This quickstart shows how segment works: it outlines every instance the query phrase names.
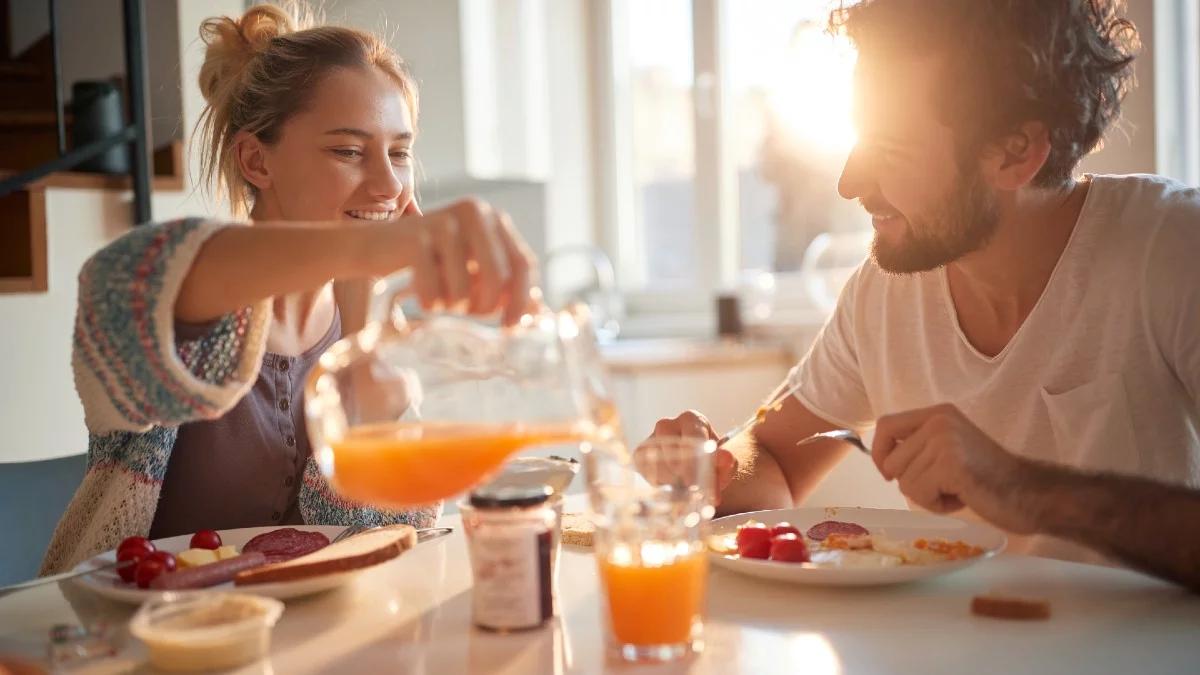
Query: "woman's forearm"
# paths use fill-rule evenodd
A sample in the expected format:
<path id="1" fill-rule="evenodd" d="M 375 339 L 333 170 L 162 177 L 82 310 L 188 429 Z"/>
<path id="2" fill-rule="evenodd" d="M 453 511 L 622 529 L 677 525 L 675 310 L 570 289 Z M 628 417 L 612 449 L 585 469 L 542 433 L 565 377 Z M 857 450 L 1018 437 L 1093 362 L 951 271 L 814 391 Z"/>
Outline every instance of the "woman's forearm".
<path id="1" fill-rule="evenodd" d="M 174 314 L 176 319 L 198 323 L 212 320 L 270 297 L 313 289 L 333 279 L 363 277 L 380 272 L 370 268 L 380 256 L 371 248 L 379 244 L 379 226 L 352 224 L 338 227 L 299 224 L 265 223 L 247 227 L 228 227 L 215 234 L 204 243 L 187 273 L 175 302 Z"/>

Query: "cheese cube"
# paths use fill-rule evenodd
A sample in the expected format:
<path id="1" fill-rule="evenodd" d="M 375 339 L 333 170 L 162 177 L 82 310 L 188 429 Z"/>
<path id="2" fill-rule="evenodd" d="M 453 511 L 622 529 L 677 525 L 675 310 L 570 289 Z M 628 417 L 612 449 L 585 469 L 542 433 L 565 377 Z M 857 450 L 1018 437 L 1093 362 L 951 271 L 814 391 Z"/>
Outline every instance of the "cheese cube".
<path id="1" fill-rule="evenodd" d="M 215 550 L 217 560 L 223 560 L 235 557 L 240 555 L 235 545 L 224 545 Z"/>
<path id="2" fill-rule="evenodd" d="M 218 561 L 217 552 L 213 550 L 203 549 L 189 549 L 179 553 L 176 557 L 179 568 L 185 568 L 198 566 Z"/>

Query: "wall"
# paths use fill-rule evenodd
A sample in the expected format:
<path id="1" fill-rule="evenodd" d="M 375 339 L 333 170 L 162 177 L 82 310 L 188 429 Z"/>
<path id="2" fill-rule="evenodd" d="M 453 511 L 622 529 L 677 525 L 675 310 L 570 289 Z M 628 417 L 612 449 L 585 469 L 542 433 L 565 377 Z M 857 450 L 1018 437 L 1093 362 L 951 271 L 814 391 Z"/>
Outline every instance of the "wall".
<path id="1" fill-rule="evenodd" d="M 1159 169 L 1156 147 L 1157 120 L 1155 110 L 1156 93 L 1154 39 L 1155 29 L 1153 0 L 1129 0 L 1128 15 L 1138 29 L 1144 48 L 1134 62 L 1137 84 L 1124 101 L 1122 120 L 1106 137 L 1101 148 L 1090 155 L 1081 164 L 1080 171 L 1099 174 L 1156 173 Z"/>
<path id="2" fill-rule="evenodd" d="M 64 100 L 70 98 L 71 83 L 82 80 L 106 80 L 125 73 L 122 8 L 120 0 L 58 0 L 60 53 Z M 180 38 L 177 0 L 155 0 L 144 3 L 150 86 L 152 141 L 155 148 L 182 137 L 179 70 Z M 48 0 L 10 0 L 8 4 L 11 18 L 10 47 L 18 55 L 49 32 Z"/>

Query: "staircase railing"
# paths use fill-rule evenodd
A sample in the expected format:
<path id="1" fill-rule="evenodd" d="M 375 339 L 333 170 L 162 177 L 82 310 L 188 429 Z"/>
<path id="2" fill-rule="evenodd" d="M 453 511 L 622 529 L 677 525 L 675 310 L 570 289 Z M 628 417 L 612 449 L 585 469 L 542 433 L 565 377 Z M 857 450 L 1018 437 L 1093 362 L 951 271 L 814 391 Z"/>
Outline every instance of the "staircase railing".
<path id="1" fill-rule="evenodd" d="M 58 146 L 58 156 L 40 165 L 0 180 L 0 197 L 22 189 L 52 173 L 71 170 L 117 146 L 126 144 L 130 145 L 134 225 L 151 221 L 151 152 L 147 119 L 148 72 L 146 59 L 147 49 L 143 0 L 122 0 L 128 104 L 130 121 L 123 129 L 109 137 L 68 150 L 66 146 L 66 127 L 62 94 L 63 87 L 60 62 L 58 13 L 56 0 L 49 0 L 50 36 L 52 52 Z"/>

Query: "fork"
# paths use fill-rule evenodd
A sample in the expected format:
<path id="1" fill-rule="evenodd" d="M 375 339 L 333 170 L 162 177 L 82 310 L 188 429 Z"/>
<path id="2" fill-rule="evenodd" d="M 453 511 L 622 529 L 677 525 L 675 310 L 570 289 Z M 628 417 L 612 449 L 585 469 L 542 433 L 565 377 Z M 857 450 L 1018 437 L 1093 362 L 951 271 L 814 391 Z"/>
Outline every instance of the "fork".
<path id="1" fill-rule="evenodd" d="M 717 442 L 718 446 L 723 444 L 733 437 L 745 431 L 753 426 L 760 421 L 767 411 L 772 410 L 788 397 L 793 395 L 800 389 L 801 383 L 797 382 L 784 391 L 769 402 L 758 408 L 754 415 L 749 418 L 742 423 L 727 431 Z"/>
<path id="2" fill-rule="evenodd" d="M 847 442 L 855 446 L 865 454 L 870 455 L 870 450 L 855 431 L 847 429 L 838 429 L 830 431 L 814 434 L 798 442 L 796 446 L 807 445 L 819 441 L 829 439 Z"/>
<path id="3" fill-rule="evenodd" d="M 373 526 L 353 525 L 348 527 L 337 535 L 331 542 L 332 544 L 367 531 L 378 529 L 385 526 Z M 446 527 L 439 528 L 427 528 L 417 529 L 417 537 L 418 543 L 445 535 L 451 533 L 454 529 Z"/>

